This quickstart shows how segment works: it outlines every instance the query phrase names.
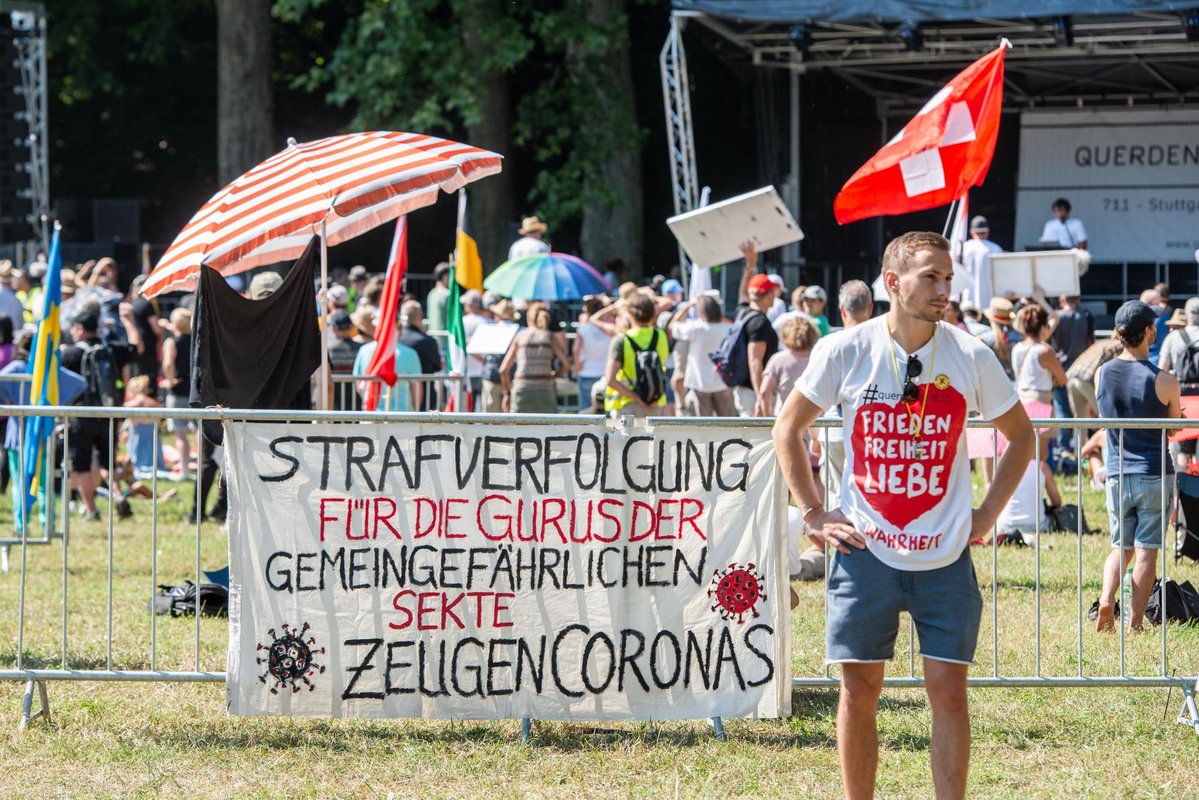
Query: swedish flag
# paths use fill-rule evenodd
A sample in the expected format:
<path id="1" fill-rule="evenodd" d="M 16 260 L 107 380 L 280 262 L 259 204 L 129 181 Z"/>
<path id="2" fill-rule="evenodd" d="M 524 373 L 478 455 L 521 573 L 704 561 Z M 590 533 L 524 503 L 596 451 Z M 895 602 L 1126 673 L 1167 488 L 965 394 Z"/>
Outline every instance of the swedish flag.
<path id="1" fill-rule="evenodd" d="M 26 369 L 32 376 L 30 403 L 37 406 L 56 406 L 60 402 L 59 376 L 61 335 L 60 308 L 62 300 L 60 234 L 56 224 L 50 250 L 42 300 L 42 310 Z M 25 420 L 23 485 L 25 493 L 24 511 L 27 515 L 36 496 L 40 477 L 45 475 L 45 458 L 47 442 L 54 428 L 54 417 L 29 416 Z"/>

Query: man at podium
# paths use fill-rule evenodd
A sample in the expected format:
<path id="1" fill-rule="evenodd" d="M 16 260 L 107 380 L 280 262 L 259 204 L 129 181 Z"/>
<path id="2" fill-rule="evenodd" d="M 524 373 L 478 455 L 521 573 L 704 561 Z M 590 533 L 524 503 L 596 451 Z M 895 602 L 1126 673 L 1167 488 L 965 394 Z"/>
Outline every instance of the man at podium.
<path id="1" fill-rule="evenodd" d="M 1087 249 L 1087 235 L 1084 225 L 1080 220 L 1070 217 L 1071 206 L 1068 200 L 1064 198 L 1059 198 L 1051 205 L 1054 217 L 1045 223 L 1041 237 L 1041 243 L 1055 243 L 1063 249 Z"/>

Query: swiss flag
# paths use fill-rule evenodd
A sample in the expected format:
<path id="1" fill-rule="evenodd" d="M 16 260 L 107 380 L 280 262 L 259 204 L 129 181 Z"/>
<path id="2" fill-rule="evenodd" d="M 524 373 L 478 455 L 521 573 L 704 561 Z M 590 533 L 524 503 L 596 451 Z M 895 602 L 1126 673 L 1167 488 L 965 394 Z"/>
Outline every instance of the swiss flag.
<path id="1" fill-rule="evenodd" d="M 907 213 L 948 204 L 963 196 L 971 185 L 981 185 L 991 164 L 999 127 L 1003 96 L 1004 54 L 1009 44 L 1005 41 L 997 49 L 970 65 L 933 96 L 908 124 L 849 179 L 835 199 L 834 210 L 837 221 L 841 224 L 875 216 Z"/>
<path id="2" fill-rule="evenodd" d="M 397 338 L 396 321 L 408 264 L 406 214 L 398 218 L 385 276 L 379 315 L 376 324 L 376 348 L 366 368 L 366 375 L 381 377 L 389 387 L 394 387 L 397 379 L 395 371 L 395 345 Z M 377 409 L 381 394 L 380 381 L 370 381 L 365 383 L 363 395 L 365 410 L 372 411 Z"/>

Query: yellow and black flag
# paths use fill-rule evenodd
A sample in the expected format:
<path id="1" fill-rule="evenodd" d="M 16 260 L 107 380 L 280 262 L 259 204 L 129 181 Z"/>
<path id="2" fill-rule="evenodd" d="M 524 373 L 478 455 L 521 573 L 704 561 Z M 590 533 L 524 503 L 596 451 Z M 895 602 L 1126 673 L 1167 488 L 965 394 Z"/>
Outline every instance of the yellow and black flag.
<path id="1" fill-rule="evenodd" d="M 483 291 L 483 269 L 476 238 L 468 219 L 466 191 L 462 188 L 459 192 L 458 221 L 457 226 L 455 260 L 455 272 L 457 283 L 464 288 Z"/>

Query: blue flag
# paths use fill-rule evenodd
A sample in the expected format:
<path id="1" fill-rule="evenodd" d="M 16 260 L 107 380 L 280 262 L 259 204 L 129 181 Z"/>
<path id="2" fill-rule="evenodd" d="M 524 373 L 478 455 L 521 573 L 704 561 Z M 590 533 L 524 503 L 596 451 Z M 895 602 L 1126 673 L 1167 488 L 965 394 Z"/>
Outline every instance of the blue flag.
<path id="1" fill-rule="evenodd" d="M 26 370 L 32 377 L 30 397 L 32 406 L 59 406 L 60 397 L 59 376 L 61 335 L 60 308 L 62 301 L 60 235 L 56 225 L 51 245 L 44 283 L 43 305 Z M 45 475 L 47 443 L 54 427 L 54 417 L 31 416 L 25 419 L 23 488 L 26 493 L 24 508 L 26 516 L 37 494 L 40 478 Z"/>

